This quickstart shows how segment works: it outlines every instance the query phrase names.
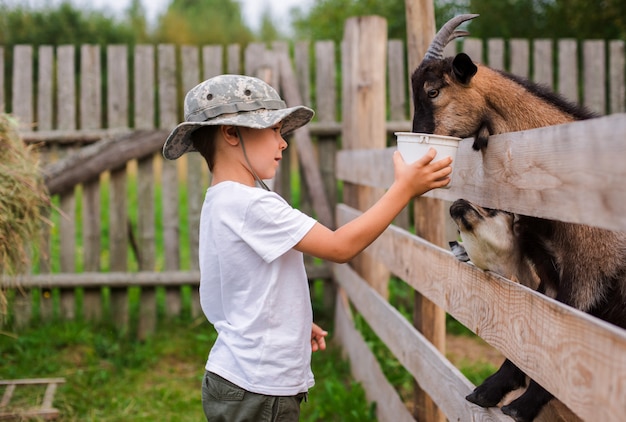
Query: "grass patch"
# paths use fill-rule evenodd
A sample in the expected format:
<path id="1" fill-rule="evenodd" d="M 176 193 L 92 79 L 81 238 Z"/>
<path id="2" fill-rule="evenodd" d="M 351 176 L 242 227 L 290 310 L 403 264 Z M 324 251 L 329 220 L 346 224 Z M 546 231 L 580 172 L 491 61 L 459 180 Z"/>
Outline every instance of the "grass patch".
<path id="1" fill-rule="evenodd" d="M 53 406 L 60 410 L 64 421 L 118 421 L 122 420 L 145 421 L 203 421 L 200 388 L 207 354 L 216 337 L 215 331 L 202 317 L 195 321 L 170 323 L 160 327 L 156 335 L 144 342 L 132 340 L 110 327 L 78 322 L 53 323 L 29 329 L 19 335 L 0 335 L 0 378 L 7 379 L 45 377 L 65 377 L 67 383 L 58 387 Z M 313 354 L 313 369 L 318 384 L 310 391 L 309 402 L 302 405 L 302 421 L 375 421 L 374 406 L 367 402 L 363 388 L 350 377 L 349 364 L 341 358 L 340 351 L 331 342 L 327 351 Z M 23 392 L 17 403 L 22 407 L 40 400 L 42 392 L 30 389 Z"/>

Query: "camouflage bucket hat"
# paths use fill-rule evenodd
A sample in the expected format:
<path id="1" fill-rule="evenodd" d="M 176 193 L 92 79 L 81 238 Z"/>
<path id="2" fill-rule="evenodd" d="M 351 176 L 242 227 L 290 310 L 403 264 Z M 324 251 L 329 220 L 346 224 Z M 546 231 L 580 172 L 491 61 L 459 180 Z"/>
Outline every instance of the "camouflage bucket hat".
<path id="1" fill-rule="evenodd" d="M 189 91 L 185 97 L 184 108 L 185 122 L 181 123 L 170 133 L 163 147 L 163 155 L 166 159 L 175 160 L 187 152 L 195 151 L 190 136 L 192 132 L 203 126 L 222 125 L 229 125 L 261 129 L 272 127 L 282 121 L 281 135 L 285 136 L 309 122 L 314 114 L 312 109 L 302 106 L 287 108 L 285 103 L 280 97 L 274 88 L 257 78 L 240 75 L 222 75 L 204 81 Z"/>

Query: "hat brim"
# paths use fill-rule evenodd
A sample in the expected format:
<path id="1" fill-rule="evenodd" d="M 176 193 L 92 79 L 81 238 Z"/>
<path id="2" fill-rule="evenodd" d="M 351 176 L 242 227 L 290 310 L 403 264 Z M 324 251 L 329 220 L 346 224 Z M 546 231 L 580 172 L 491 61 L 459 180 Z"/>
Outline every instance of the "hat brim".
<path id="1" fill-rule="evenodd" d="M 190 136 L 197 129 L 205 126 L 228 125 L 261 129 L 269 128 L 283 121 L 281 132 L 282 136 L 287 136 L 297 129 L 308 123 L 314 117 L 314 111 L 308 107 L 302 106 L 295 107 L 287 108 L 276 110 L 261 109 L 252 111 L 224 114 L 202 122 L 185 122 L 181 123 L 174 128 L 168 137 L 163 147 L 163 155 L 166 159 L 173 160 L 177 159 L 185 153 L 195 151 Z"/>

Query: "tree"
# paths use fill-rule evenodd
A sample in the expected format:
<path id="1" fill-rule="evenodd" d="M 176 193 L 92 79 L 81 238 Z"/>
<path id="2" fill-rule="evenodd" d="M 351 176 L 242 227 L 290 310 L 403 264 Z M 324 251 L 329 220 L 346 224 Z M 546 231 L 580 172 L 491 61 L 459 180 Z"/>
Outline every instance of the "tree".
<path id="1" fill-rule="evenodd" d="M 164 15 L 160 17 L 157 35 L 157 42 L 198 45 L 205 44 L 226 44 L 233 43 L 246 44 L 253 40 L 253 35 L 243 22 L 240 4 L 232 0 L 173 0 Z"/>

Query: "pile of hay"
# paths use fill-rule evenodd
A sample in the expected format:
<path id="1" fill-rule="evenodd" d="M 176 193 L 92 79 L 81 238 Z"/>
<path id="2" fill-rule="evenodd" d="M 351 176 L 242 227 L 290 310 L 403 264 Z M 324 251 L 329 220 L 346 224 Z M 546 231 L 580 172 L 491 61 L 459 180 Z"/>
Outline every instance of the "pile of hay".
<path id="1" fill-rule="evenodd" d="M 0 278 L 4 275 L 15 275 L 25 271 L 35 251 L 42 232 L 42 223 L 47 221 L 44 214 L 46 208 L 50 207 L 50 202 L 40 170 L 37 153 L 32 146 L 27 146 L 20 137 L 16 120 L 5 114 L 0 114 Z M 6 302 L 2 287 L 0 290 L 0 320 L 6 309 Z"/>

